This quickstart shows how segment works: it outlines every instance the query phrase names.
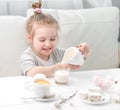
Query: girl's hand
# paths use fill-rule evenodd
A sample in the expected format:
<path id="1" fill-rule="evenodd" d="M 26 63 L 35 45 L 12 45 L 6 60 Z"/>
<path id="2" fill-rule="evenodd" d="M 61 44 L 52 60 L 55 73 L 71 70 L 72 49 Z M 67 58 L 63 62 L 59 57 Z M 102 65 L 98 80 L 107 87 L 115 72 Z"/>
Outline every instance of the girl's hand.
<path id="1" fill-rule="evenodd" d="M 67 67 L 71 69 L 69 70 L 76 70 L 80 68 L 80 65 L 78 65 L 66 64 L 69 66 Z"/>
<path id="2" fill-rule="evenodd" d="M 88 55 L 90 51 L 89 47 L 88 47 L 87 43 L 82 43 L 78 45 L 77 44 L 76 48 L 80 48 L 79 49 L 84 56 L 85 59 Z"/>
<path id="3" fill-rule="evenodd" d="M 76 70 L 80 68 L 80 65 L 65 64 L 59 63 L 57 64 L 56 64 L 55 68 L 61 68 L 61 69 L 65 68 L 69 68 L 71 70 Z"/>

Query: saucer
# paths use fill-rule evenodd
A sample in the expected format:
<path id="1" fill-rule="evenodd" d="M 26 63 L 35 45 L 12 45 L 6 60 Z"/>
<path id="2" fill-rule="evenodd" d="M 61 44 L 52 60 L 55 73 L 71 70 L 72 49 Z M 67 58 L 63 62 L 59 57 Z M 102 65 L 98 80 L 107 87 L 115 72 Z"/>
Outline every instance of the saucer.
<path id="1" fill-rule="evenodd" d="M 89 104 L 97 105 L 100 104 L 104 104 L 110 101 L 110 95 L 106 93 L 103 93 L 102 96 L 102 100 L 97 102 L 93 102 L 87 99 L 81 98 L 80 97 L 81 102 L 83 102 Z"/>
<path id="2" fill-rule="evenodd" d="M 34 100 L 44 102 L 56 100 L 60 97 L 60 95 L 56 93 L 51 93 L 49 96 L 41 98 L 39 97 L 34 97 Z"/>

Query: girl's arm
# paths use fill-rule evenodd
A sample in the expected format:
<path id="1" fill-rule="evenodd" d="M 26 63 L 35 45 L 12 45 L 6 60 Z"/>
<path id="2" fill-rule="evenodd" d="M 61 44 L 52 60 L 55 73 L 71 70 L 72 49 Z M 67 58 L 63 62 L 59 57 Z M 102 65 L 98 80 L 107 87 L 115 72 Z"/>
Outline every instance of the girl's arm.
<path id="1" fill-rule="evenodd" d="M 52 76 L 54 74 L 55 66 L 56 65 L 53 65 L 49 66 L 35 66 L 31 69 L 28 71 L 27 71 L 26 75 L 29 76 L 33 77 L 34 76 L 39 73 L 40 75 L 40 73 L 44 74 L 48 77 Z"/>
<path id="2" fill-rule="evenodd" d="M 50 77 L 53 76 L 56 68 L 62 68 L 60 69 L 65 68 L 70 68 L 71 70 L 75 70 L 81 67 L 79 65 L 75 65 L 67 64 L 57 63 L 57 64 L 49 66 L 36 66 L 31 69 L 28 71 L 27 71 L 26 75 L 29 76 L 33 77 L 35 75 L 39 73 L 40 74 L 41 73 L 46 75 L 46 77 Z"/>

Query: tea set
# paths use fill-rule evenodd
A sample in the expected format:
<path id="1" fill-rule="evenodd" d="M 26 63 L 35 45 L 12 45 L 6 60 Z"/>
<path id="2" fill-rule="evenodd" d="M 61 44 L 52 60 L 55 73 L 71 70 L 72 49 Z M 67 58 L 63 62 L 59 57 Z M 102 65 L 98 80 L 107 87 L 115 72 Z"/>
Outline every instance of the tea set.
<path id="1" fill-rule="evenodd" d="M 50 89 L 52 89 L 51 84 L 48 78 L 46 78 L 46 76 L 44 74 L 40 73 L 41 74 L 36 74 L 33 78 L 33 79 L 27 82 L 25 82 L 25 88 L 26 88 L 34 93 L 34 94 L 36 98 L 34 99 L 38 99 L 39 96 L 39 100 L 43 99 L 45 100 L 49 99 L 49 100 L 53 99 L 57 97 L 56 94 L 51 93 L 52 90 Z M 63 63 L 67 64 L 66 63 L 77 65 L 83 65 L 84 61 L 83 55 L 81 53 L 76 47 L 71 47 L 67 49 L 66 50 L 64 54 L 64 56 L 62 60 L 62 64 Z M 61 68 L 57 68 L 55 69 L 54 78 L 54 82 L 57 84 L 65 84 L 69 83 L 70 68 L 69 70 L 69 68 L 65 68 L 59 69 Z"/>
<path id="2" fill-rule="evenodd" d="M 54 100 L 59 97 L 59 95 L 55 93 L 52 92 L 52 88 L 51 84 L 52 85 L 50 81 L 44 74 L 40 73 L 41 74 L 36 74 L 32 80 L 27 82 L 25 87 L 29 90 L 33 92 L 35 96 L 34 99 L 38 100 L 39 101 L 49 101 Z M 67 63 L 77 65 L 83 65 L 84 61 L 84 57 L 83 56 L 80 52 L 76 47 L 72 47 L 68 48 L 65 52 L 64 56 L 62 60 L 62 63 Z M 59 69 L 61 68 L 56 68 L 55 71 L 54 76 L 53 80 L 54 78 L 54 83 L 57 84 L 68 84 L 69 82 L 70 70 L 68 67 L 67 69 L 65 68 Z M 104 78 L 100 76 L 94 76 L 92 80 L 95 86 L 100 88 L 103 91 L 105 91 L 111 87 L 112 84 L 113 86 L 114 80 L 110 77 L 108 77 Z M 119 96 L 119 100 L 115 99 L 118 100 L 116 101 L 120 103 L 120 81 L 115 84 L 114 83 L 113 91 Z M 96 102 L 94 103 L 90 102 L 90 104 L 96 104 Z M 86 100 L 81 100 L 84 102 L 86 102 Z M 107 95 L 105 94 L 104 96 L 106 97 Z M 109 100 L 105 101 L 107 102 Z M 104 100 L 103 103 L 105 102 Z M 108 99 L 110 98 L 106 98 Z"/>

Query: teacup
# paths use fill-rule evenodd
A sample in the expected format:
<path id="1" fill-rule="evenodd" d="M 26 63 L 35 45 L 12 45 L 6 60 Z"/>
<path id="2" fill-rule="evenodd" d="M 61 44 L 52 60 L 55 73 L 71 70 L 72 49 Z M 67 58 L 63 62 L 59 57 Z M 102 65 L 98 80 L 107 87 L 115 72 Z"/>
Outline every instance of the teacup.
<path id="1" fill-rule="evenodd" d="M 69 68 L 63 68 L 61 69 L 56 69 L 55 71 L 54 78 L 56 83 L 59 83 L 64 84 L 69 82 L 69 71 L 70 73 Z"/>
<path id="2" fill-rule="evenodd" d="M 29 83 L 27 87 L 27 89 L 28 89 L 34 93 L 36 97 L 45 98 L 43 97 L 48 97 L 50 95 L 50 91 L 51 85 L 49 81 L 45 76 L 44 78 L 42 74 L 42 76 L 40 75 L 36 75 L 31 82 L 27 82 Z"/>

